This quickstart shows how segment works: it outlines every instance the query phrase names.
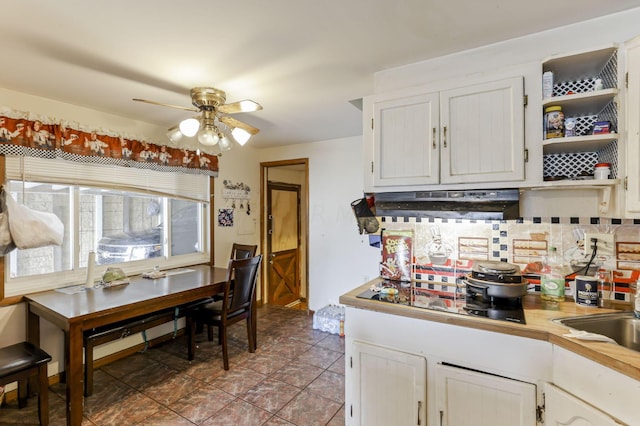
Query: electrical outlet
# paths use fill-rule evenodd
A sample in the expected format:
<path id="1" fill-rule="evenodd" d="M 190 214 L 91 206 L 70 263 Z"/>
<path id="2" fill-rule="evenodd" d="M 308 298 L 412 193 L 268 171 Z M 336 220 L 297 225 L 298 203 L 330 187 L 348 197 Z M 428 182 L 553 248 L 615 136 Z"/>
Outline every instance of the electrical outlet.
<path id="1" fill-rule="evenodd" d="M 590 255 L 593 251 L 592 245 L 593 247 L 594 243 L 590 240 L 597 239 L 597 256 L 614 256 L 615 239 L 613 234 L 601 233 L 585 233 L 585 253 Z"/>

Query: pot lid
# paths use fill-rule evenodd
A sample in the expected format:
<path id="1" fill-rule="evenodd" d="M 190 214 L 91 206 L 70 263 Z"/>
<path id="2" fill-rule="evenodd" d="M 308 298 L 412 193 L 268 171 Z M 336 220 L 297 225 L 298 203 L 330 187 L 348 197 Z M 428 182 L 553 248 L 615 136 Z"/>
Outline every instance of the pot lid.
<path id="1" fill-rule="evenodd" d="M 495 274 L 519 274 L 520 270 L 519 266 L 505 262 L 497 261 L 480 261 L 474 262 L 473 269 L 474 271 Z"/>

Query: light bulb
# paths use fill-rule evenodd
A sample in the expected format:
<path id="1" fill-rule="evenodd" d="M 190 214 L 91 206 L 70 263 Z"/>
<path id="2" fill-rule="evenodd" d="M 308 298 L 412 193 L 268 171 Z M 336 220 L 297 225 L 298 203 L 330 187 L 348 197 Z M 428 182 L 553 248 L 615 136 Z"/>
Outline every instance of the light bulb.
<path id="1" fill-rule="evenodd" d="M 249 100 L 244 100 L 239 102 L 240 110 L 243 112 L 251 112 L 256 111 L 262 109 L 262 106 L 253 101 Z"/>
<path id="2" fill-rule="evenodd" d="M 215 130 L 211 129 L 206 126 L 198 132 L 197 137 L 198 141 L 204 145 L 213 146 L 217 144 L 219 140 L 219 137 Z"/>
<path id="3" fill-rule="evenodd" d="M 221 151 L 227 151 L 231 149 L 231 142 L 229 138 L 225 135 L 223 135 L 221 139 L 220 137 L 219 143 L 219 147 Z"/>
<path id="4" fill-rule="evenodd" d="M 193 137 L 197 132 L 200 126 L 200 124 L 198 120 L 194 118 L 189 118 L 180 122 L 179 127 L 180 131 L 187 137 Z"/>
<path id="5" fill-rule="evenodd" d="M 242 146 L 244 146 L 251 136 L 251 134 L 245 130 L 237 127 L 232 130 L 232 135 L 237 142 Z"/>
<path id="6" fill-rule="evenodd" d="M 177 144 L 182 139 L 184 135 L 183 134 L 178 127 L 174 127 L 170 129 L 169 129 L 167 133 L 167 135 L 168 139 Z"/>

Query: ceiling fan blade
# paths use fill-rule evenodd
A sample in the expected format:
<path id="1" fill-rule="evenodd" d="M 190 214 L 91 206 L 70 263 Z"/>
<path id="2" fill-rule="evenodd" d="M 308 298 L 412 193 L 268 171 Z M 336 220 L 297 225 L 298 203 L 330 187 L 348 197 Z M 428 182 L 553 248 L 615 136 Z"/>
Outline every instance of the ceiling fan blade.
<path id="1" fill-rule="evenodd" d="M 217 110 L 223 113 L 230 114 L 242 112 L 251 112 L 261 110 L 262 106 L 256 102 L 248 99 L 240 101 L 221 105 L 217 107 Z"/>
<path id="2" fill-rule="evenodd" d="M 234 118 L 225 116 L 219 118 L 220 121 L 227 125 L 231 127 L 235 127 L 240 128 L 245 130 L 252 135 L 256 135 L 260 130 L 256 128 L 238 120 Z"/>
<path id="3" fill-rule="evenodd" d="M 169 104 L 153 101 L 142 99 L 136 98 L 131 99 L 135 101 L 147 103 L 155 105 L 168 107 L 185 110 L 187 111 L 198 112 L 200 110 L 192 107 L 186 107 Z"/>

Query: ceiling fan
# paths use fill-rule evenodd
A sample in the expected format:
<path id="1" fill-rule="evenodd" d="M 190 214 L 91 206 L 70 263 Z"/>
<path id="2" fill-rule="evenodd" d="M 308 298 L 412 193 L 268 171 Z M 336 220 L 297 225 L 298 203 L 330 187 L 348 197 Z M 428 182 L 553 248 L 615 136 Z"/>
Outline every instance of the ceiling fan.
<path id="1" fill-rule="evenodd" d="M 226 129 L 241 146 L 245 144 L 251 136 L 259 133 L 258 129 L 228 115 L 231 114 L 256 111 L 263 109 L 261 105 L 251 100 L 244 100 L 226 104 L 226 92 L 212 87 L 195 87 L 190 90 L 192 103 L 195 108 L 174 105 L 142 99 L 134 98 L 135 101 L 201 113 L 199 118 L 188 118 L 182 121 L 177 125 L 170 128 L 167 134 L 170 140 L 176 143 L 184 136 L 190 137 L 197 136 L 198 141 L 204 145 L 211 146 L 218 144 L 221 151 L 225 151 L 231 149 L 231 139 L 221 130 Z"/>

